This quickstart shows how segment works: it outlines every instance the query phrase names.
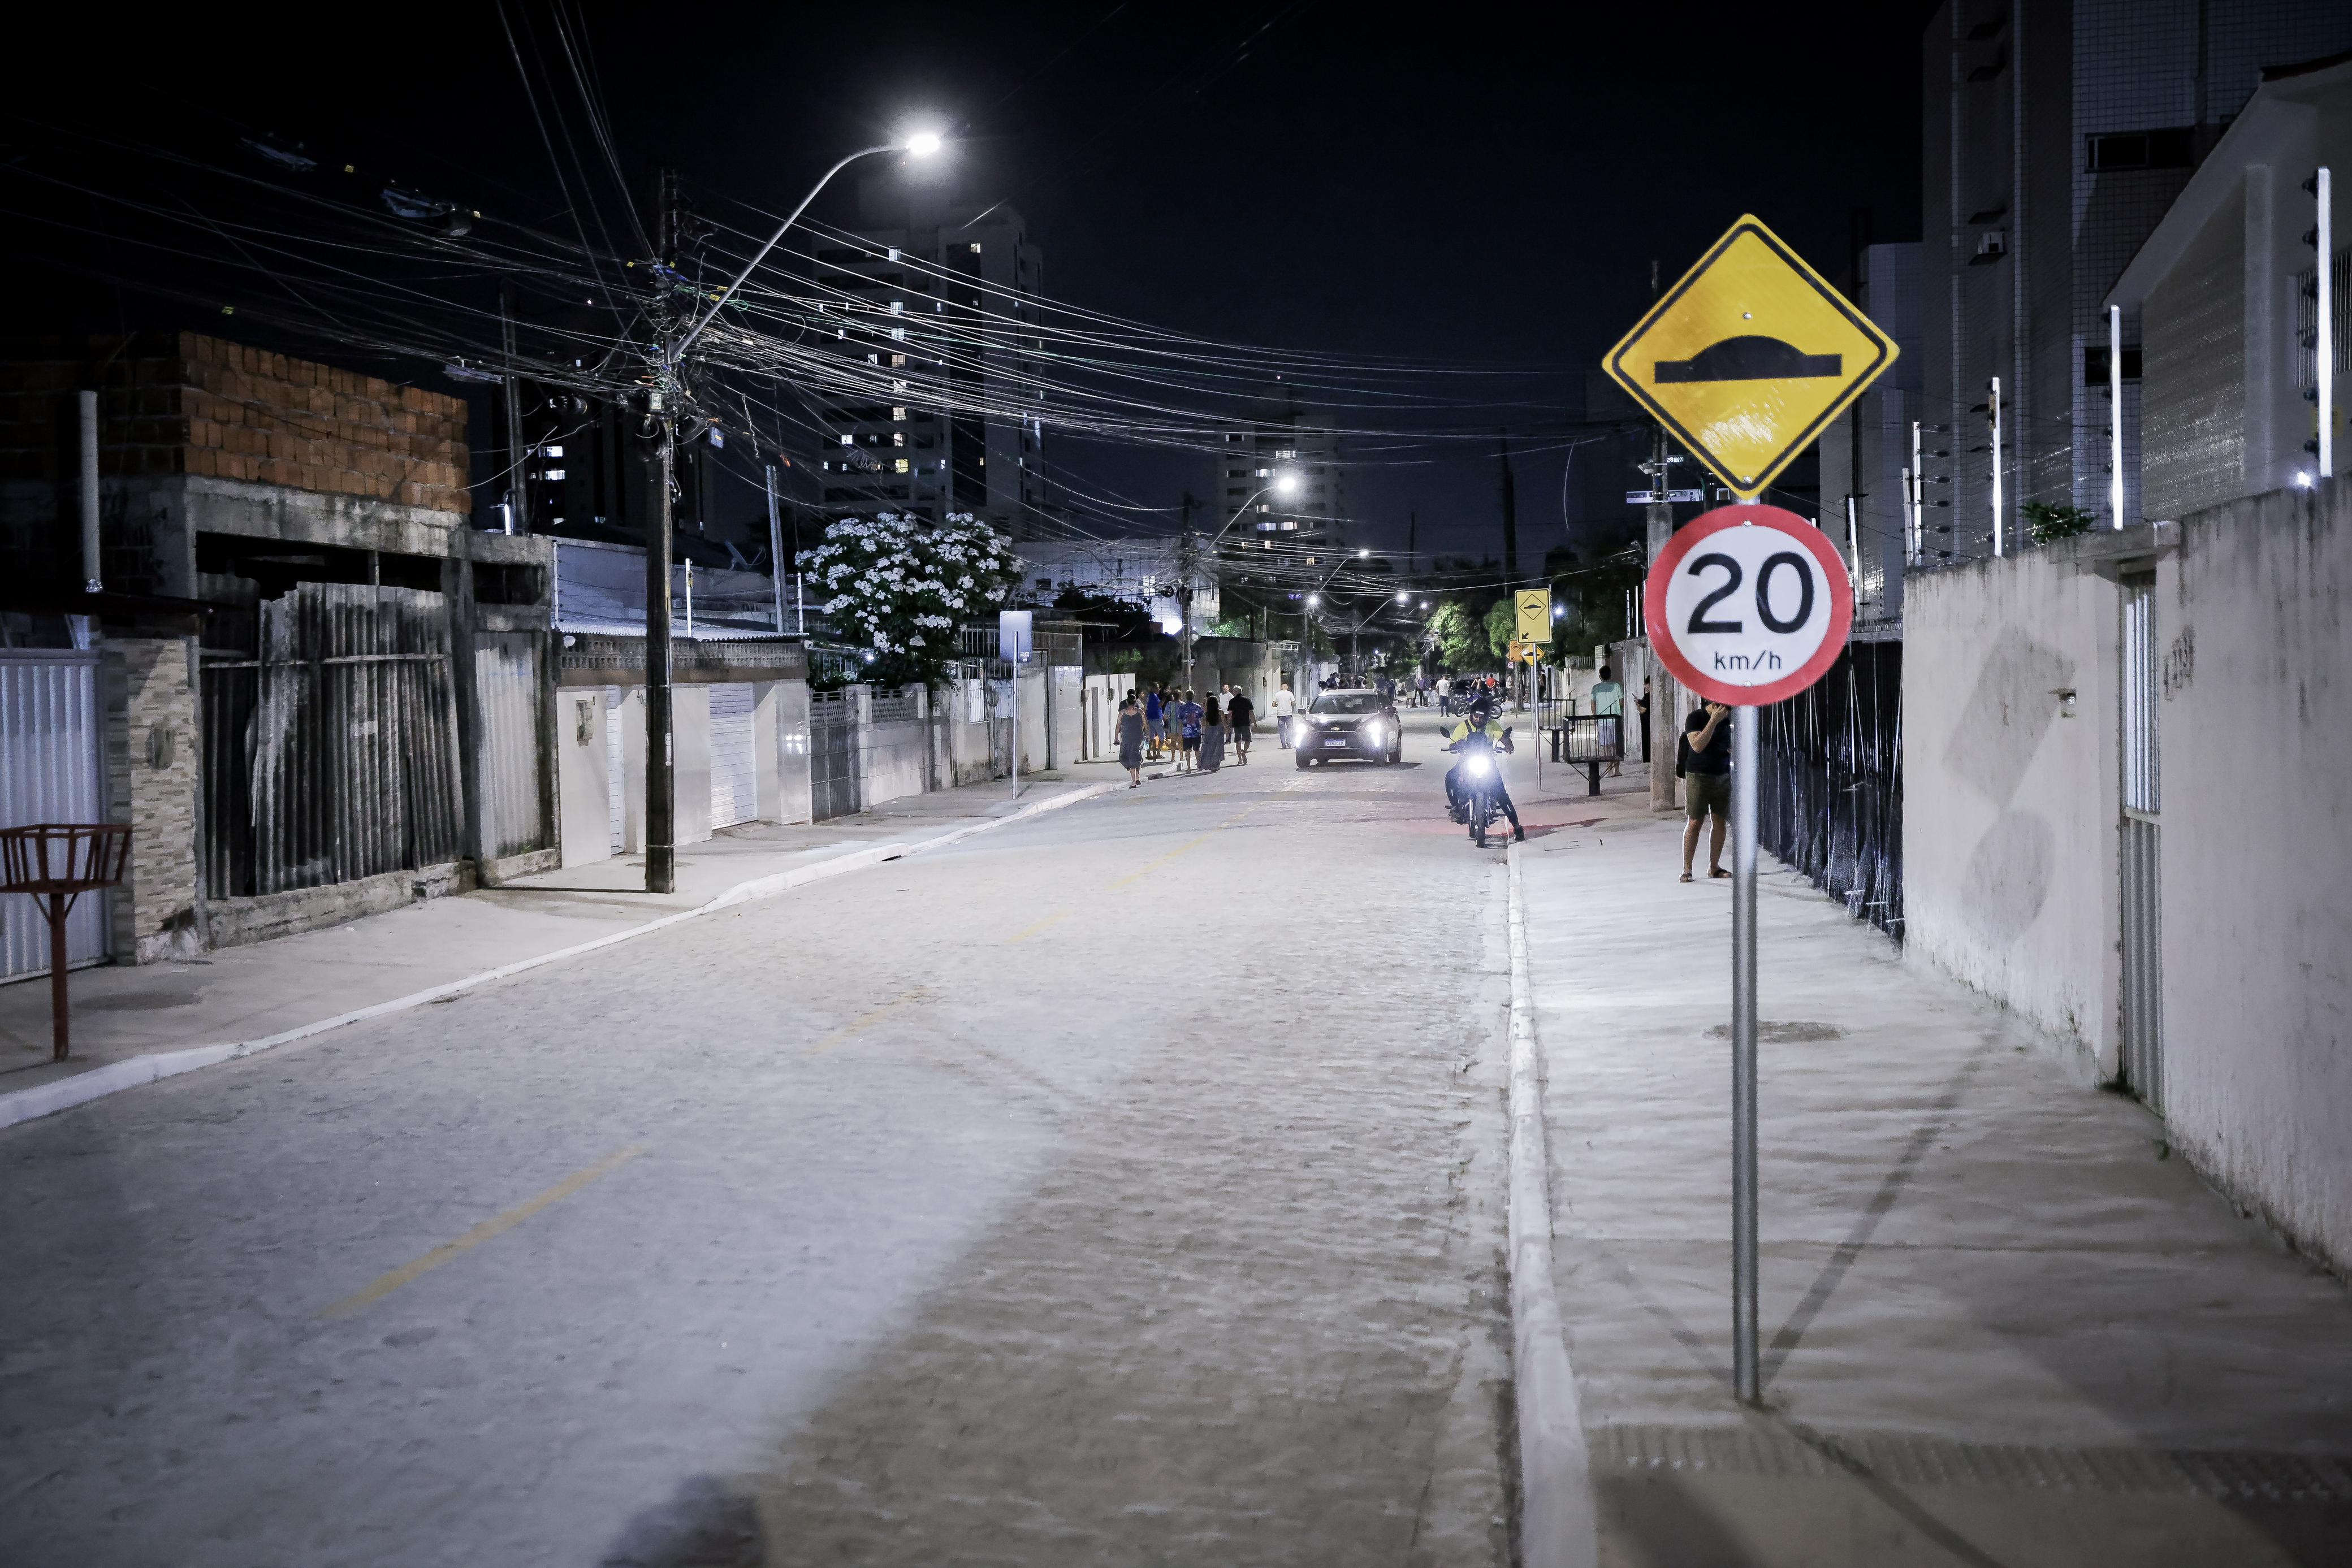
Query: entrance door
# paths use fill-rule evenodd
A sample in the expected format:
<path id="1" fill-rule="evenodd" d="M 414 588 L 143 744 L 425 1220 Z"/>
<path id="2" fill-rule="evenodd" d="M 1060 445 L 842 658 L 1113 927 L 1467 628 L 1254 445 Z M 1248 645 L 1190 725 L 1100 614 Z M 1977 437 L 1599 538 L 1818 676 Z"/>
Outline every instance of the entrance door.
<path id="1" fill-rule="evenodd" d="M 711 826 L 715 830 L 754 820 L 756 813 L 753 730 L 753 687 L 749 684 L 732 683 L 709 687 L 709 740 L 711 798 Z"/>
<path id="2" fill-rule="evenodd" d="M 42 823 L 100 823 L 109 821 L 98 653 L 74 650 L 0 651 L 0 827 Z M 51 950 L 47 918 L 32 895 L 0 895 L 0 981 L 48 974 Z M 77 900 L 67 919 L 68 968 L 103 961 L 110 949 L 108 917 L 110 894 L 85 894 Z"/>
<path id="3" fill-rule="evenodd" d="M 2126 1084 L 2152 1108 L 2161 1110 L 2163 1091 L 2160 951 L 2160 786 L 2157 629 L 2153 576 L 2125 579 L 2122 629 L 2121 1002 L 2122 1064 Z"/>
<path id="4" fill-rule="evenodd" d="M 813 821 L 823 821 L 856 812 L 851 709 L 845 693 L 813 693 L 810 704 L 810 760 Z"/>

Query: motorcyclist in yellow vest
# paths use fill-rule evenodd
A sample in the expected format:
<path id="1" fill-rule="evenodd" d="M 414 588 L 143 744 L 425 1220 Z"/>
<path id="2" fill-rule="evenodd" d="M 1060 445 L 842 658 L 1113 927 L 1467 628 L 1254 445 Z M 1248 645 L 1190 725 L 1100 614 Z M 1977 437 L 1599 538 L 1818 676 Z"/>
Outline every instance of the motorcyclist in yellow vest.
<path id="1" fill-rule="evenodd" d="M 1507 730 L 1496 720 L 1492 704 L 1483 696 L 1473 702 L 1468 717 L 1447 735 L 1447 748 L 1452 751 L 1473 734 L 1484 734 L 1496 754 L 1514 750 Z M 1512 825 L 1515 838 L 1523 841 L 1526 836 L 1497 764 L 1490 785 L 1499 809 Z M 1450 810 L 1455 821 L 1463 821 L 1464 794 L 1457 777 L 1462 763 L 1458 759 L 1444 779 Z"/>

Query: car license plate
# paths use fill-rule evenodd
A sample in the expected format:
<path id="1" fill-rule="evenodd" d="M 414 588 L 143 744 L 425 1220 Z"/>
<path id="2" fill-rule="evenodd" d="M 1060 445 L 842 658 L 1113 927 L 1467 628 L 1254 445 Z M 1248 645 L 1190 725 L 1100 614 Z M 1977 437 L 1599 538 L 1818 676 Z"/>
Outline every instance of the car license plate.
<path id="1" fill-rule="evenodd" d="M 1329 737 L 1325 740 L 1325 744 L 1328 747 L 1345 748 L 1351 744 L 1349 739 L 1340 737 Z"/>

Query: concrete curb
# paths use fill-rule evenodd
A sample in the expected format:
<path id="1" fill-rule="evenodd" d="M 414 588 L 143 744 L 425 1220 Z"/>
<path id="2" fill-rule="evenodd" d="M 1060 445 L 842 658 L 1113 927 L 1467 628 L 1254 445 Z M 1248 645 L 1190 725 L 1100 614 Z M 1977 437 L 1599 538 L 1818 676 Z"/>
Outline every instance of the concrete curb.
<path id="1" fill-rule="evenodd" d="M 467 989 L 543 966 L 563 961 L 719 911 L 995 829 L 1109 791 L 1115 785 L 1091 786 L 1038 801 L 1012 813 L 913 843 L 887 842 L 871 845 L 815 863 L 740 883 L 704 904 L 579 944 L 486 970 L 416 992 L 254 1040 L 161 1051 L 114 1062 L 51 1083 L 0 1094 L 0 1129 L 46 1116 L 134 1087 L 275 1049 L 353 1024 L 429 1003 Z"/>
<path id="2" fill-rule="evenodd" d="M 1590 1459 L 1554 1283 L 1548 1157 L 1539 1056 L 1534 1024 L 1518 844 L 1508 848 L 1508 936 L 1511 967 L 1508 1248 L 1521 1511 L 1520 1556 L 1525 1568 L 1592 1568 L 1597 1562 L 1597 1532 Z"/>

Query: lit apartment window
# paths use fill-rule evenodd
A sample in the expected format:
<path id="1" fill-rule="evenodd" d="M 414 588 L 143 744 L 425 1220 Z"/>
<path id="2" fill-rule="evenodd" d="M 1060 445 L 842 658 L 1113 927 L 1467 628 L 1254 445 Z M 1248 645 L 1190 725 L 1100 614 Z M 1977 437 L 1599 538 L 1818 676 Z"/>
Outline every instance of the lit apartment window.
<path id="1" fill-rule="evenodd" d="M 1255 476 L 1264 477 L 1272 477 L 1273 469 L 1261 467 L 1255 471 Z"/>
<path id="2" fill-rule="evenodd" d="M 1295 519 L 1285 518 L 1281 523 L 1281 529 L 1286 530 L 1295 530 L 1298 525 Z"/>
<path id="3" fill-rule="evenodd" d="M 887 258 L 888 262 L 895 263 L 900 261 L 902 255 L 900 247 L 892 246 L 887 248 Z"/>
<path id="4" fill-rule="evenodd" d="M 907 329 L 903 327 L 894 327 L 889 329 L 891 338 L 895 340 L 906 340 Z"/>
<path id="5" fill-rule="evenodd" d="M 542 476 L 548 480 L 561 480 L 565 477 L 566 470 L 560 468 L 551 468 L 545 471 Z"/>
<path id="6" fill-rule="evenodd" d="M 895 460 L 894 472 L 900 474 L 908 474 L 910 470 L 910 464 L 908 459 L 902 457 Z"/>
<path id="7" fill-rule="evenodd" d="M 903 315 L 905 301 L 898 299 L 893 299 L 888 302 L 888 313 L 894 316 Z"/>
<path id="8" fill-rule="evenodd" d="M 895 392 L 904 392 L 909 390 L 909 383 L 902 380 L 894 380 L 891 384 L 891 390 Z M 894 358 L 903 358 L 903 356 L 894 356 Z"/>
<path id="9" fill-rule="evenodd" d="M 879 365 L 880 358 L 879 353 L 868 353 L 866 357 L 866 361 L 870 365 Z"/>
<path id="10" fill-rule="evenodd" d="M 903 422 L 908 418 L 908 409 L 902 406 L 893 406 L 891 415 L 893 421 Z"/>
<path id="11" fill-rule="evenodd" d="M 905 433 L 892 433 L 892 445 L 898 447 L 904 447 L 906 444 Z"/>
<path id="12" fill-rule="evenodd" d="M 894 353 L 891 357 L 890 362 L 893 368 L 900 368 L 905 366 L 907 362 L 907 357 L 902 353 Z"/>
<path id="13" fill-rule="evenodd" d="M 1271 509 L 1269 505 L 1263 503 L 1259 503 L 1257 509 L 1262 514 L 1269 513 Z"/>
<path id="14" fill-rule="evenodd" d="M 980 243 L 975 242 L 970 245 L 970 252 L 974 255 L 982 254 L 982 247 Z"/>
<path id="15" fill-rule="evenodd" d="M 561 458 L 564 456 L 564 447 L 560 444 L 549 444 L 542 448 L 543 455 L 549 457 Z"/>
<path id="16" fill-rule="evenodd" d="M 848 446 L 855 444 L 855 437 L 853 434 L 844 433 L 839 437 L 839 444 Z"/>

